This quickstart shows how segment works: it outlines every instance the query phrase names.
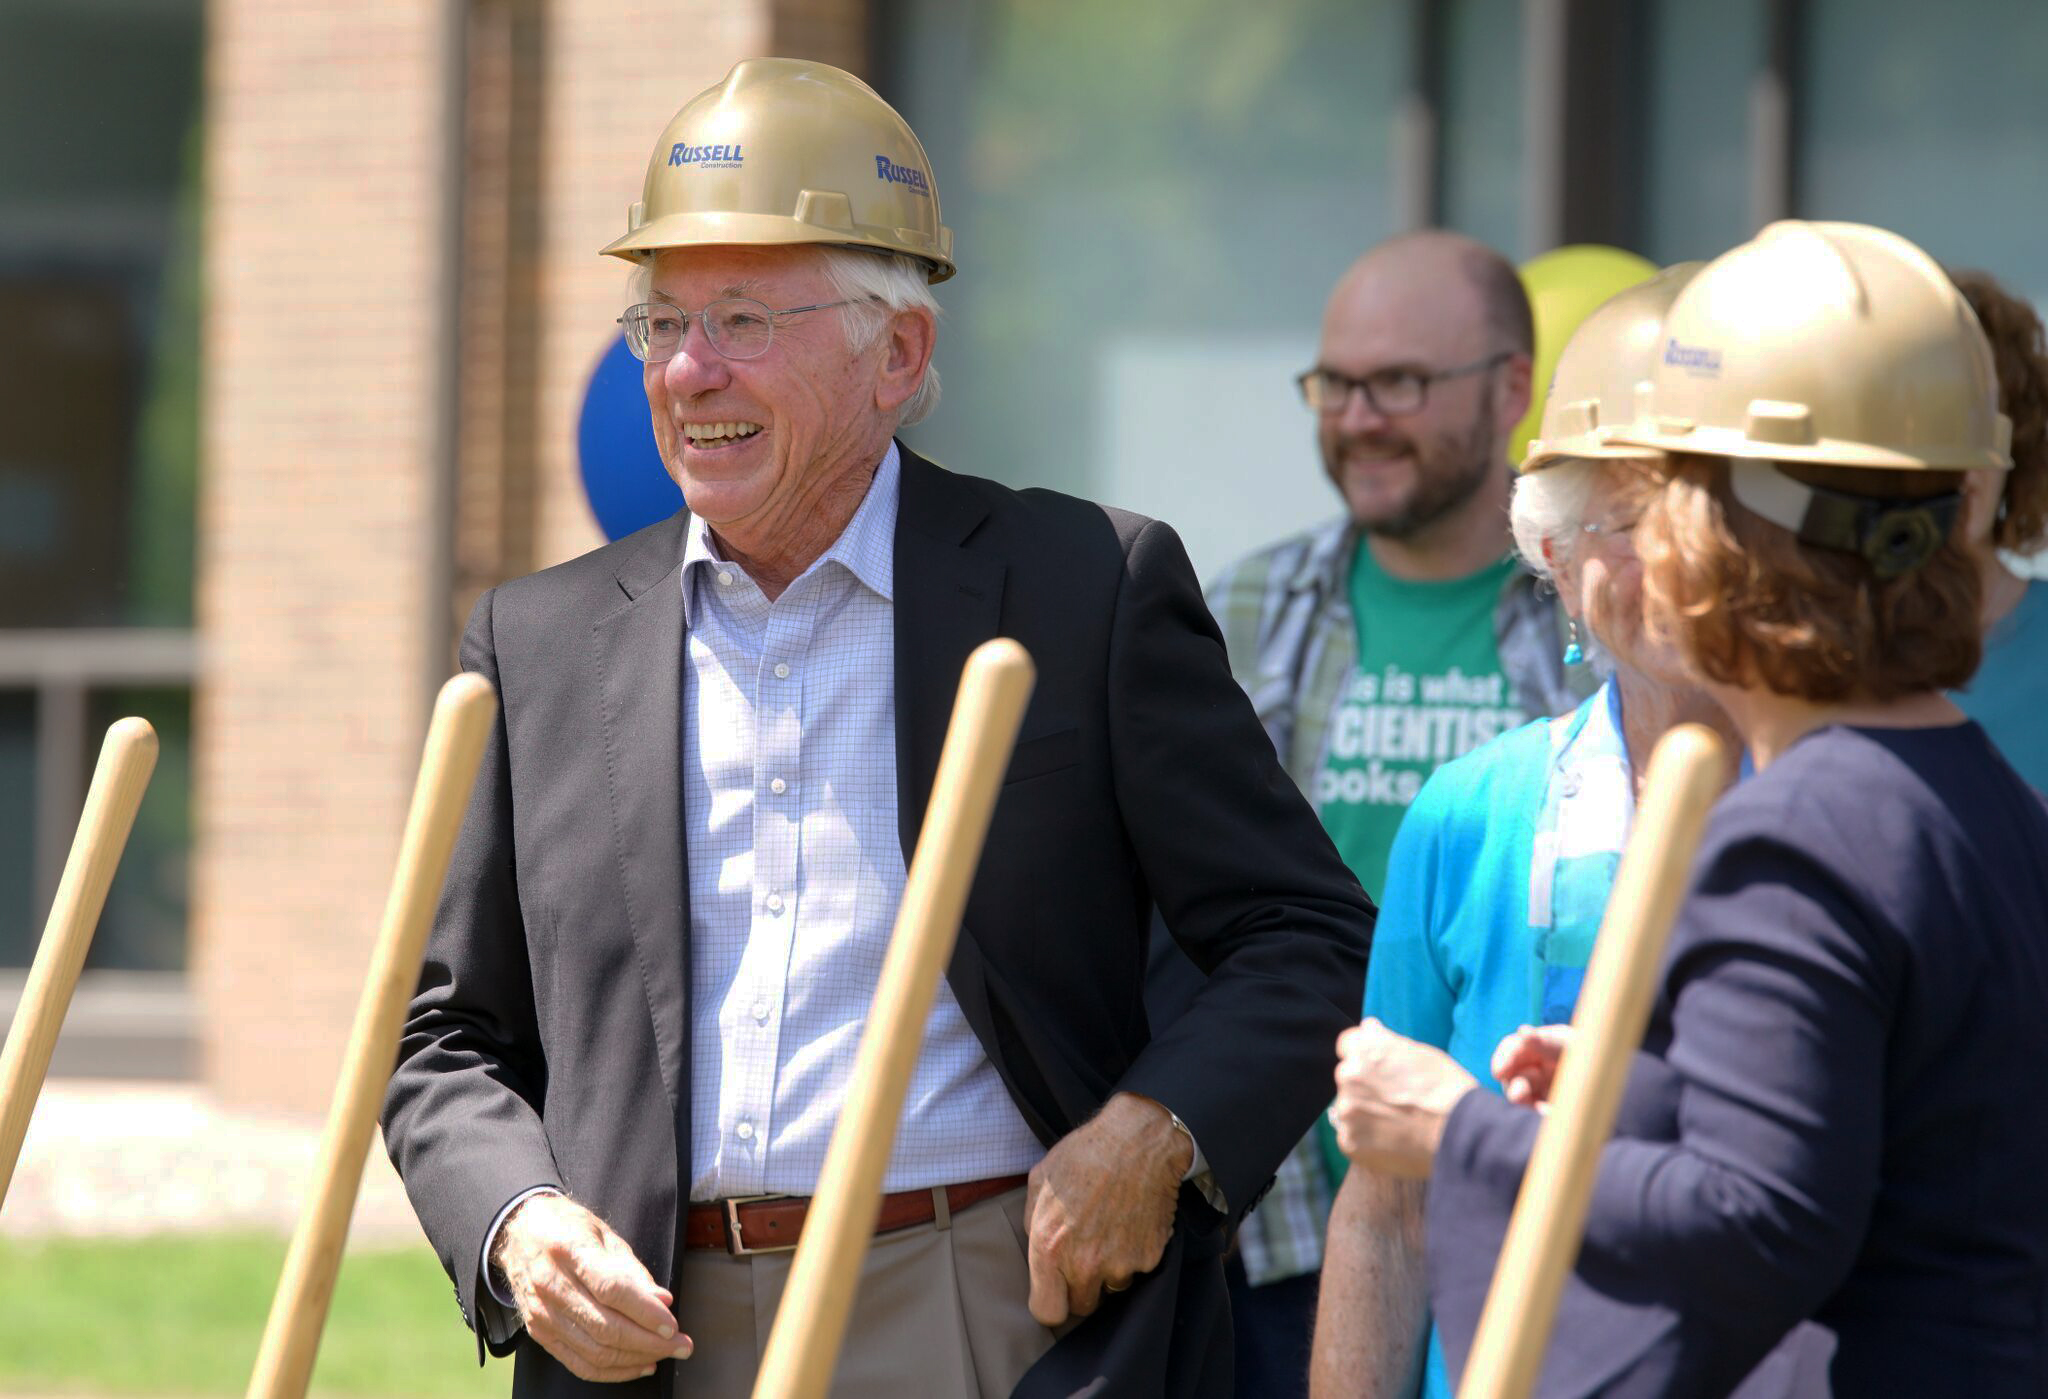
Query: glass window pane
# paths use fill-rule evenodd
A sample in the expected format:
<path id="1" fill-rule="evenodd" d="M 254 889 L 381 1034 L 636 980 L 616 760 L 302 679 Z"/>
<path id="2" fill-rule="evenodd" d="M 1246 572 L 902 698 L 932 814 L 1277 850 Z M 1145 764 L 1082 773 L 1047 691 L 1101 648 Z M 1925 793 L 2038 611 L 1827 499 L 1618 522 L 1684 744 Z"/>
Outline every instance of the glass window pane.
<path id="1" fill-rule="evenodd" d="M 0 690 L 0 968 L 23 968 L 31 962 L 41 931 L 35 906 L 35 698 L 32 691 Z"/>
<path id="2" fill-rule="evenodd" d="M 95 737 L 87 763 L 97 762 L 99 736 L 118 718 L 134 715 L 148 720 L 156 729 L 160 747 L 158 760 L 116 875 L 87 962 L 87 968 L 144 971 L 180 971 L 186 967 L 191 831 L 191 693 L 181 688 L 138 688 L 97 692 L 91 698 L 88 732 Z"/>
<path id="3" fill-rule="evenodd" d="M 1647 84 L 1644 168 L 1644 255 L 1661 265 L 1715 257 L 1753 233 L 1750 204 L 1748 103 L 1751 84 L 1765 57 L 1764 5 L 1755 0 L 1703 5 L 1694 0 L 1653 0 L 1648 12 L 1650 71 Z"/>
<path id="4" fill-rule="evenodd" d="M 1799 98 L 1798 207 L 1801 216 L 1874 222 L 1912 238 L 1945 264 L 1982 267 L 2039 303 L 2048 299 L 2048 160 L 2048 82 L 2043 81 L 2042 60 L 2048 53 L 2048 7 L 2035 0 L 1971 0 L 1941 8 L 1903 0 L 1809 0 L 1800 50 L 1806 58 Z"/>
<path id="5" fill-rule="evenodd" d="M 945 398 L 932 419 L 905 434 L 913 446 L 964 472 L 1089 494 L 1173 521 L 1205 572 L 1258 543 L 1336 509 L 1290 377 L 1312 359 L 1322 302 L 1344 265 L 1391 230 L 1390 128 L 1407 45 L 1405 6 L 1392 0 L 1313 0 L 1253 7 L 1226 0 L 1144 0 L 1121 6 L 1081 0 L 910 0 L 892 9 L 889 95 L 928 144 L 962 271 L 937 291 L 945 310 L 937 352 Z"/>
<path id="6" fill-rule="evenodd" d="M 1523 136 L 1522 0 L 1451 0 L 1442 7 L 1444 55 L 1443 91 L 1440 112 L 1443 223 L 1483 241 L 1513 258 L 1522 255 Z"/>
<path id="7" fill-rule="evenodd" d="M 0 629 L 37 626 L 186 625 L 191 619 L 196 445 L 198 132 L 203 8 L 199 0 L 108 7 L 61 0 L 0 0 L 0 244 Z"/>

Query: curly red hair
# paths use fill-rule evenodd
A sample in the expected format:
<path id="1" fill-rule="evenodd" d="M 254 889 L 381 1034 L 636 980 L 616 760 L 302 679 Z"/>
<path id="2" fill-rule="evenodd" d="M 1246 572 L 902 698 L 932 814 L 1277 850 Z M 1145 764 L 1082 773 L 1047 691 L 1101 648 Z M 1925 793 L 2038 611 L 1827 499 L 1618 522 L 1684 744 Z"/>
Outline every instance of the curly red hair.
<path id="1" fill-rule="evenodd" d="M 1732 497 L 1726 458 L 1676 453 L 1663 463 L 1646 466 L 1638 478 L 1643 512 L 1632 537 L 1642 562 L 1646 620 L 1655 631 L 1669 637 L 1694 671 L 1713 681 L 1823 703 L 1887 700 L 1964 685 L 1981 661 L 1981 575 L 1959 527 L 1920 569 L 1881 581 L 1861 555 L 1803 545 L 1793 533 L 1755 515 Z M 1960 473 L 1793 467 L 1788 474 L 1835 490 L 1878 498 L 1920 497 L 1959 489 Z"/>
<path id="2" fill-rule="evenodd" d="M 2001 410 L 2011 419 L 2013 467 L 2007 480 L 1992 538 L 2000 548 L 2028 555 L 2048 544 L 2048 340 L 2042 321 L 2030 303 L 2006 290 L 1988 273 L 1976 270 L 1952 271 L 1950 277 L 1973 308 L 1991 346 L 1996 367 Z"/>

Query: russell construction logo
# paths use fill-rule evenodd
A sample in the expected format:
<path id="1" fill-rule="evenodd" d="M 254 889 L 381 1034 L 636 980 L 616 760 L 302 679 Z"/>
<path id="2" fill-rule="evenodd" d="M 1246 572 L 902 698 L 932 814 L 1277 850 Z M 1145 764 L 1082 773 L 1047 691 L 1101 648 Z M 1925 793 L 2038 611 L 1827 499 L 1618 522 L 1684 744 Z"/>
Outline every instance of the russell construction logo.
<path id="1" fill-rule="evenodd" d="M 701 169 L 738 169 L 743 163 L 742 147 L 738 144 L 696 145 L 676 143 L 671 149 L 667 163 L 670 167 L 691 166 Z"/>
<path id="2" fill-rule="evenodd" d="M 890 183 L 902 185 L 916 193 L 929 197 L 931 192 L 929 182 L 925 172 L 919 169 L 897 165 L 885 156 L 877 155 L 875 159 L 878 179 Z"/>
<path id="3" fill-rule="evenodd" d="M 1665 363 L 1694 375 L 1711 377 L 1719 375 L 1722 365 L 1722 356 L 1720 350 L 1701 346 L 1688 346 L 1671 337 L 1668 341 L 1663 359 Z"/>

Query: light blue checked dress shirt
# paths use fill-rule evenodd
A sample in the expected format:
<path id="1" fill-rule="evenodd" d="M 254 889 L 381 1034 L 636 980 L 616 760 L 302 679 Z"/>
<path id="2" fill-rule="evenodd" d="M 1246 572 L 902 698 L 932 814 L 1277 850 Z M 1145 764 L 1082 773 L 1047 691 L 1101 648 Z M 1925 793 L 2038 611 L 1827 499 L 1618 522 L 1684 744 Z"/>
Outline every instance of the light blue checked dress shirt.
<path id="1" fill-rule="evenodd" d="M 681 577 L 686 632 L 682 682 L 684 835 L 688 859 L 692 1058 L 690 1200 L 813 1192 L 844 1095 L 904 886 L 896 765 L 893 562 L 901 463 L 892 443 L 862 504 L 838 540 L 772 602 L 740 568 L 717 557 L 705 522 L 691 521 Z M 943 980 L 913 1074 L 883 1190 L 891 1192 L 1026 1172 L 1044 1155 Z"/>

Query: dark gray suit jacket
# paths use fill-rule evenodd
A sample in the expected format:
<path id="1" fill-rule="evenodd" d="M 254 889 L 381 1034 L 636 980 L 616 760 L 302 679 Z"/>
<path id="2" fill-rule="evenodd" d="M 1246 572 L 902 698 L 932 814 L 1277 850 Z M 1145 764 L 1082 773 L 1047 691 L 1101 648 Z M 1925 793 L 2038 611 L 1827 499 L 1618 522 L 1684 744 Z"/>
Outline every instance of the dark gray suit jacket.
<path id="1" fill-rule="evenodd" d="M 1232 1210 L 1245 1210 L 1329 1097 L 1334 1035 L 1354 1020 L 1374 911 L 1285 773 L 1236 683 L 1179 541 L 1163 524 L 1045 491 L 1020 492 L 941 470 L 905 451 L 895 553 L 897 765 L 905 858 L 922 821 L 962 664 L 976 644 L 1001 634 L 1020 640 L 1039 674 L 947 976 L 952 991 L 1029 1126 L 1049 1145 L 1089 1118 L 1113 1091 L 1130 1089 L 1170 1105 L 1191 1127 Z M 463 664 L 497 683 L 503 708 L 456 853 L 385 1110 L 386 1141 L 474 1326 L 479 1250 L 497 1211 L 524 1186 L 558 1184 L 609 1220 L 658 1279 L 675 1289 L 689 1166 L 688 920 L 679 763 L 684 515 L 482 597 L 463 641 Z M 1225 1222 L 1189 1188 L 1163 1265 L 1065 1337 L 1020 1386 L 1019 1395 L 1073 1394 L 1100 1377 L 1114 1395 L 1227 1395 L 1230 1369 L 1220 1257 Z M 1142 1007 L 1148 910 L 1155 900 L 1208 980 L 1189 1013 L 1155 1037 Z M 596 1395 L 522 1335 L 515 1395 Z M 688 1366 L 602 1392 L 614 1396 L 688 1392 Z"/>

